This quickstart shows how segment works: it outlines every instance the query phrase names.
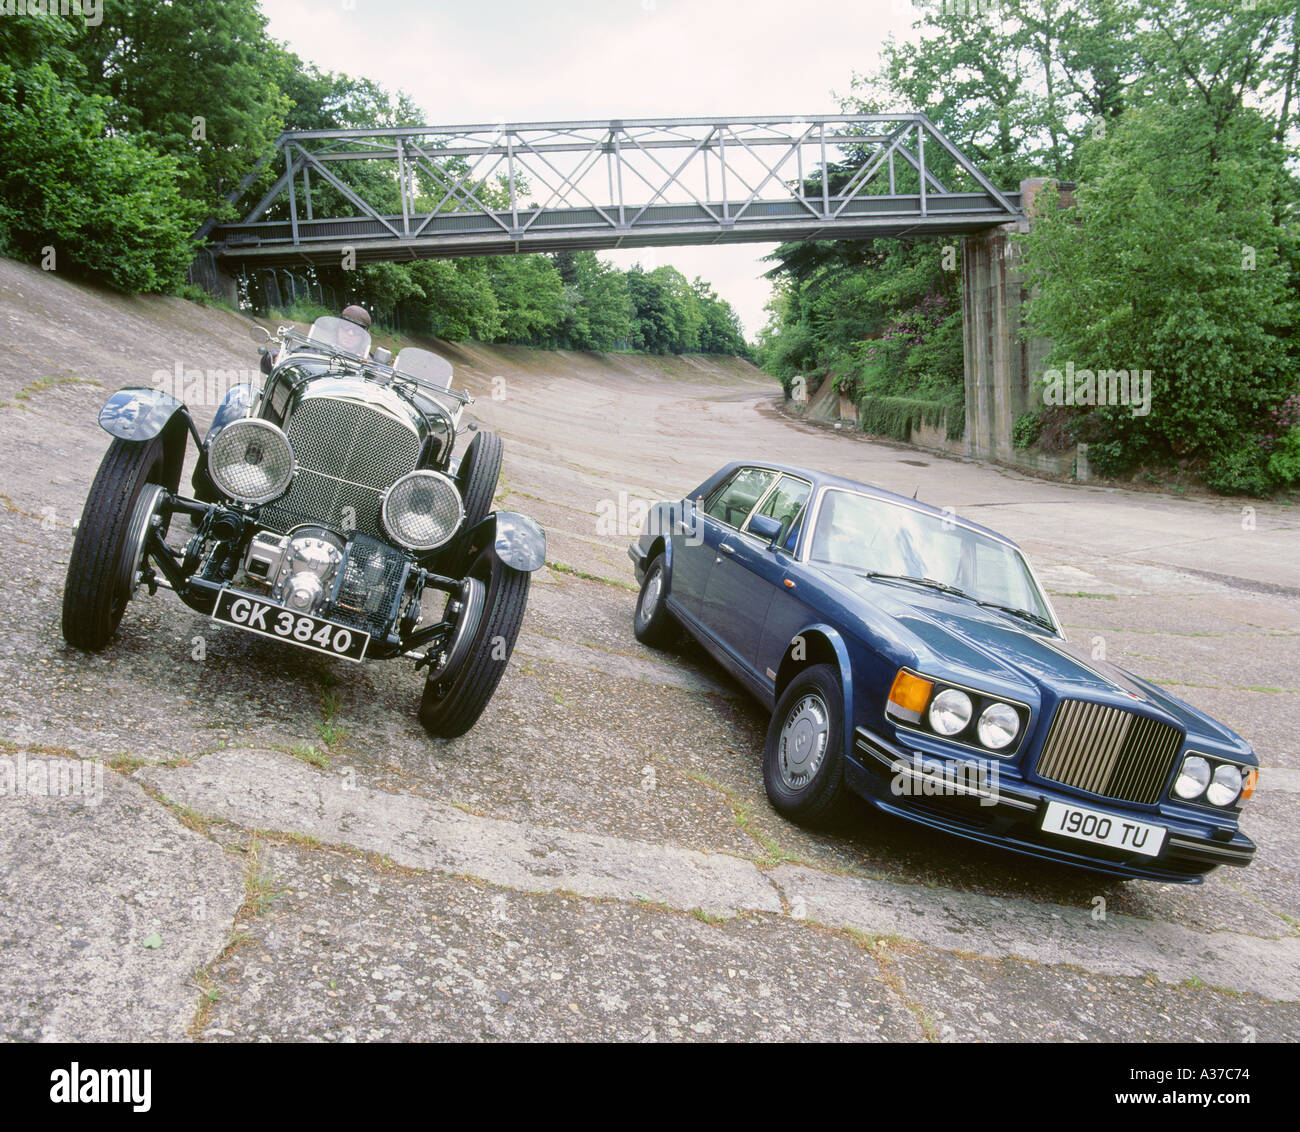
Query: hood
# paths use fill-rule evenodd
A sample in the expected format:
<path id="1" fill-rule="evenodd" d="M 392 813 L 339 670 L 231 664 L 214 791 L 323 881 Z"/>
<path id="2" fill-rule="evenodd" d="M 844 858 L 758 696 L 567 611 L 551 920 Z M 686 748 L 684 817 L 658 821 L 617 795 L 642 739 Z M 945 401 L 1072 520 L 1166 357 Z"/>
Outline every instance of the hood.
<path id="1" fill-rule="evenodd" d="M 1250 748 L 1238 735 L 1196 709 L 1107 660 L 1094 657 L 1091 648 L 1075 646 L 1038 627 L 1013 616 L 940 591 L 904 583 L 867 579 L 846 570 L 825 570 L 829 578 L 890 617 L 911 636 L 919 670 L 977 687 L 991 678 L 1040 690 L 1050 700 L 1065 698 L 1091 700 L 1119 706 L 1144 707 L 1188 732 L 1244 754 Z"/>

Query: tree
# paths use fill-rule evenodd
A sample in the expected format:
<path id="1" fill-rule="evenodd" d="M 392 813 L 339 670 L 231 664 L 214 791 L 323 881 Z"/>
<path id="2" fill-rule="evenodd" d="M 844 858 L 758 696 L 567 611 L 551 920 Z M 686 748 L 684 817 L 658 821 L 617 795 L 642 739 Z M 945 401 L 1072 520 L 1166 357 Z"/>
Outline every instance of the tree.
<path id="1" fill-rule="evenodd" d="M 538 255 L 491 257 L 488 267 L 489 278 L 501 312 L 502 338 L 509 342 L 536 343 L 550 336 L 559 325 L 564 313 L 564 289 L 559 274 L 548 258 Z"/>
<path id="2" fill-rule="evenodd" d="M 108 99 L 106 114 L 110 129 L 137 135 L 145 144 L 174 156 L 181 172 L 180 188 L 185 197 L 215 209 L 219 201 L 268 150 L 283 126 L 289 103 L 272 76 L 268 62 L 275 54 L 257 0 L 190 0 L 186 3 L 133 3 L 128 0 L 104 0 L 102 23 L 86 27 L 73 46 L 86 74 L 85 89 Z"/>
<path id="3" fill-rule="evenodd" d="M 1108 408 L 1081 414 L 1082 438 L 1093 441 L 1092 459 L 1103 472 L 1119 472 L 1144 459 L 1221 456 L 1252 434 L 1263 416 L 1295 388 L 1300 356 L 1294 343 L 1300 312 L 1296 285 L 1300 238 L 1293 210 L 1283 225 L 1274 225 L 1271 201 L 1283 196 L 1293 208 L 1300 195 L 1285 166 L 1285 153 L 1271 141 L 1273 123 L 1257 111 L 1239 108 L 1225 120 L 1216 99 L 1179 108 L 1160 101 L 1126 111 L 1106 135 L 1083 147 L 1077 207 L 1060 211 L 1047 204 L 1026 241 L 1026 265 L 1037 292 L 1027 307 L 1028 330 L 1055 342 L 1050 364 L 1058 368 L 1152 371 L 1151 413 L 1137 416 L 1128 408 Z"/>
<path id="4" fill-rule="evenodd" d="M 172 158 L 157 153 L 133 136 L 107 130 L 104 99 L 86 96 L 56 74 L 49 64 L 43 61 L 23 72 L 0 62 L 0 245 L 33 260 L 52 247 L 60 265 L 128 290 L 157 291 L 179 287 L 194 253 L 189 238 L 199 222 L 199 209 L 182 198 L 177 188 L 178 166 Z"/>

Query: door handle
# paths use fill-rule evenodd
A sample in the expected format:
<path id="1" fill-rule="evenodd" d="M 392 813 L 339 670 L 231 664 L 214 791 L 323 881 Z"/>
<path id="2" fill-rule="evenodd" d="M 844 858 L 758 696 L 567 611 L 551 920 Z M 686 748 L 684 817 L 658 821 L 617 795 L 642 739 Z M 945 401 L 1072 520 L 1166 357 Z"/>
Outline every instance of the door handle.
<path id="1" fill-rule="evenodd" d="M 722 553 L 730 555 L 735 553 L 735 548 L 727 544 L 721 543 L 718 548 Z"/>

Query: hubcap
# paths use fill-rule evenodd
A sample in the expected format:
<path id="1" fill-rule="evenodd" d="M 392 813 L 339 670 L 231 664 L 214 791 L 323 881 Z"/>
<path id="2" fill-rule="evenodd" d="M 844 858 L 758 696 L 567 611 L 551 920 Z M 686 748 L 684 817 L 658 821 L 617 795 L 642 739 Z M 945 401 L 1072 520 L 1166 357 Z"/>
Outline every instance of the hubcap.
<path id="1" fill-rule="evenodd" d="M 638 620 L 643 627 L 650 622 L 656 611 L 662 590 L 663 582 L 661 569 L 656 569 L 647 579 L 641 597 L 638 609 Z"/>
<path id="2" fill-rule="evenodd" d="M 798 700 L 790 709 L 778 740 L 778 766 L 783 783 L 788 789 L 801 790 L 808 786 L 815 777 L 821 766 L 827 750 L 830 731 L 829 713 L 823 700 L 816 693 L 809 693 Z"/>

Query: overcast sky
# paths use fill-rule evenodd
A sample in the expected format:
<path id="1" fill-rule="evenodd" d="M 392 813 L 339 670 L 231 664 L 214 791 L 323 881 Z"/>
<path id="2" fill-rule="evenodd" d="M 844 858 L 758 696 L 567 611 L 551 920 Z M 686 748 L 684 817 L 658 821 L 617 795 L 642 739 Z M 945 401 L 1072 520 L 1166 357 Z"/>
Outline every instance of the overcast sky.
<path id="1" fill-rule="evenodd" d="M 905 36 L 917 12 L 907 0 L 531 0 L 261 0 L 271 34 L 320 68 L 368 76 L 390 89 L 409 92 L 434 125 L 583 119 L 815 114 L 840 111 L 837 95 L 848 94 L 853 73 L 873 70 L 886 35 Z M 619 266 L 673 264 L 689 278 L 701 275 L 736 308 L 751 339 L 763 323 L 769 288 L 760 258 L 776 245 L 747 244 L 704 248 L 671 247 L 600 253 Z"/>

